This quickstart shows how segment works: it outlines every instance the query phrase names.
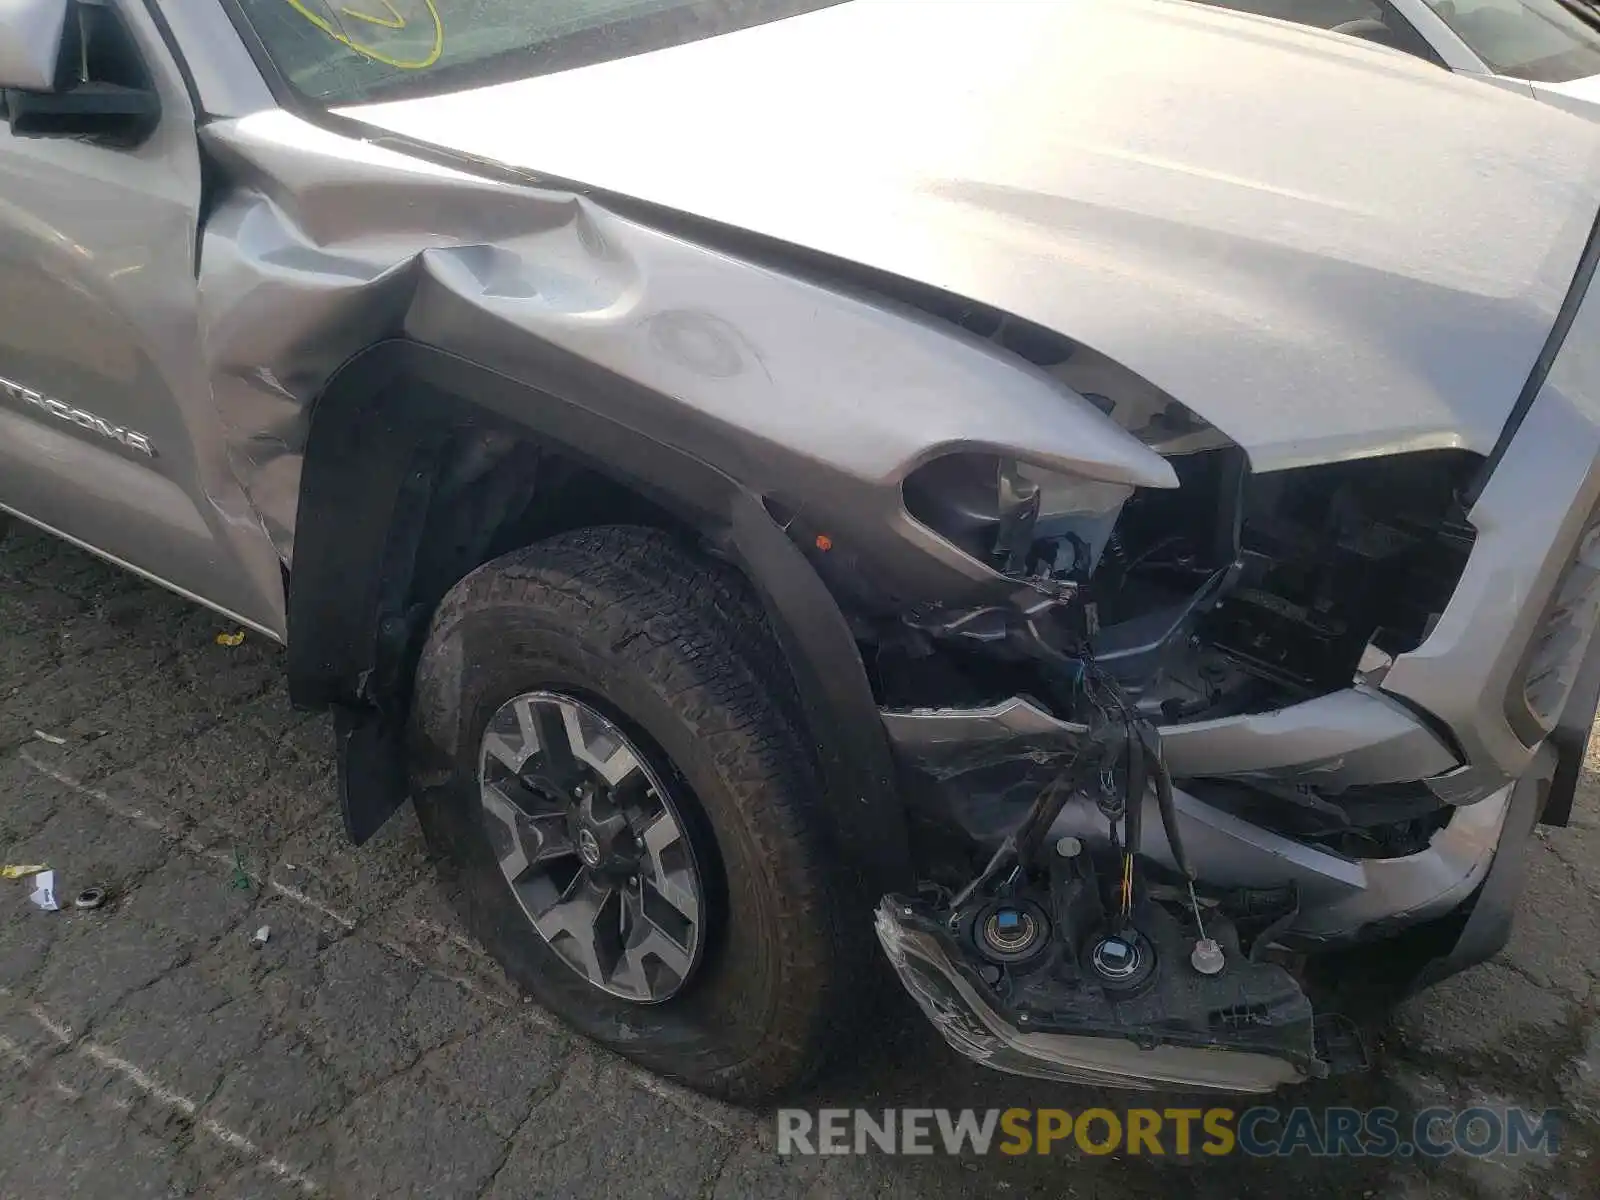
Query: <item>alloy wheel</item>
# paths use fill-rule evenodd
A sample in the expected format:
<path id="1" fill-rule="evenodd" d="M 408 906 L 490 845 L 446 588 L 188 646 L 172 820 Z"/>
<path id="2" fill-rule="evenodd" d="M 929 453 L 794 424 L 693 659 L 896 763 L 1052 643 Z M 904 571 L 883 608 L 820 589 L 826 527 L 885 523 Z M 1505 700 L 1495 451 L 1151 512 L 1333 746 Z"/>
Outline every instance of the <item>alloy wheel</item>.
<path id="1" fill-rule="evenodd" d="M 505 879 L 537 934 L 576 972 L 607 994 L 640 1003 L 657 1004 L 679 993 L 691 978 L 703 952 L 705 886 L 680 810 L 640 749 L 614 722 L 582 699 L 540 690 L 517 696 L 497 709 L 483 736 L 478 763 L 482 821 Z"/>

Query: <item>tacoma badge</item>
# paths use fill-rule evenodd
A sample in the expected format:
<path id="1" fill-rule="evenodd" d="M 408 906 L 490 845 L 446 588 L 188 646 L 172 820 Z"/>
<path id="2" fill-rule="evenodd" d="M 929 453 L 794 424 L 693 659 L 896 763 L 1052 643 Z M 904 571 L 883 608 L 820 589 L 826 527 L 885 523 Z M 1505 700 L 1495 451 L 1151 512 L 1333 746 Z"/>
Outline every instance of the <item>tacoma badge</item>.
<path id="1" fill-rule="evenodd" d="M 149 457 L 155 457 L 153 445 L 145 435 L 114 424 L 88 411 L 74 407 L 16 382 L 0 378 L 0 392 L 12 399 L 29 404 L 59 420 L 72 423 Z"/>

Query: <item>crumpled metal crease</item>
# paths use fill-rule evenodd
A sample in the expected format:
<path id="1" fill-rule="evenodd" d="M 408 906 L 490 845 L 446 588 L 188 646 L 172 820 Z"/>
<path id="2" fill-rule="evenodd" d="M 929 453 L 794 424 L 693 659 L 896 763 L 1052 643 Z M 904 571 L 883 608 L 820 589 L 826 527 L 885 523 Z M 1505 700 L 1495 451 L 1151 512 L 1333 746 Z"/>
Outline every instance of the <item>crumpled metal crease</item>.
<path id="1" fill-rule="evenodd" d="M 202 133 L 227 185 L 205 227 L 199 271 L 204 341 L 229 464 L 285 564 L 291 561 L 300 468 L 315 399 L 338 366 L 375 341 L 400 336 L 540 385 L 552 356 L 582 362 L 592 376 L 639 385 L 562 398 L 659 444 L 678 449 L 767 495 L 796 498 L 876 561 L 896 564 L 907 599 L 947 599 L 953 587 L 1007 588 L 1003 578 L 908 519 L 899 492 L 903 475 L 935 454 L 967 448 L 1024 454 L 1041 467 L 1132 486 L 1175 487 L 1173 467 L 1069 386 L 996 347 L 910 309 L 823 286 L 652 228 L 576 193 L 477 177 L 271 112 L 209 125 Z"/>
<path id="2" fill-rule="evenodd" d="M 294 517 L 312 404 L 336 369 L 367 345 L 402 333 L 425 278 L 570 314 L 602 311 L 624 301 L 631 265 L 605 239 L 582 199 L 548 199 L 460 174 L 441 175 L 399 155 L 346 162 L 344 173 L 328 158 L 216 130 L 207 141 L 236 183 L 208 220 L 202 244 L 200 287 L 203 336 L 230 467 L 285 564 L 292 559 Z M 530 239 L 538 241 L 538 254 L 518 253 Z"/>

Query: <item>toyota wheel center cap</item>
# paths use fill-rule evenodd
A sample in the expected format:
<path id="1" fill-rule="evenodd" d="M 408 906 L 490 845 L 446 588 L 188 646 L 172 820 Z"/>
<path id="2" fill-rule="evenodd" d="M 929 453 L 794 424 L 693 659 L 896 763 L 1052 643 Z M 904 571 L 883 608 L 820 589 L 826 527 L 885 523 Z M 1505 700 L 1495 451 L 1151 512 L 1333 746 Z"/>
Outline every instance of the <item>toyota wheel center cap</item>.
<path id="1" fill-rule="evenodd" d="M 577 841 L 580 856 L 585 864 L 592 868 L 598 866 L 601 860 L 601 850 L 598 840 L 592 831 L 587 828 L 580 830 Z"/>

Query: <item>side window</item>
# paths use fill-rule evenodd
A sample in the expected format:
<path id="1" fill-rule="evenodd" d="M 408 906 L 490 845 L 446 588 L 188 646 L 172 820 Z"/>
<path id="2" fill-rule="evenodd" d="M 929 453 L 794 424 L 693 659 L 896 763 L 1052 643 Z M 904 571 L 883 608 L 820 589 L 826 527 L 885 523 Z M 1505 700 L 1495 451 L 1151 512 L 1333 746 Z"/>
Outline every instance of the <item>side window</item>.
<path id="1" fill-rule="evenodd" d="M 1407 20 L 1384 0 L 1195 0 L 1202 4 L 1296 23 L 1374 42 L 1442 65 L 1435 51 Z"/>
<path id="2" fill-rule="evenodd" d="M 1563 0 L 1426 0 L 1435 13 L 1495 73 L 1540 82 L 1568 82 L 1600 75 L 1600 9 Z"/>

